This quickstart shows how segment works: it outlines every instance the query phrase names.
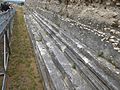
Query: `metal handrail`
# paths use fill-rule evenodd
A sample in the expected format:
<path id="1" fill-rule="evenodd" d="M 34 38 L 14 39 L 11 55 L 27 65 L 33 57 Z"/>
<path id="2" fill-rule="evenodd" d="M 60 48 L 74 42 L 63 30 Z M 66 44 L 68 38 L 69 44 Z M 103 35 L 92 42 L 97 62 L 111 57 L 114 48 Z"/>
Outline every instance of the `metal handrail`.
<path id="1" fill-rule="evenodd" d="M 10 40 L 12 32 L 12 28 L 13 24 L 12 23 L 14 19 L 13 18 L 15 14 L 15 9 L 9 9 L 8 11 L 1 13 L 0 14 L 0 41 L 4 40 L 2 41 L 4 42 L 0 42 L 1 43 L 3 43 L 3 53 L 1 50 L 2 54 L 2 57 L 4 57 L 0 60 L 3 61 L 3 67 L 2 67 L 0 72 L 0 76 L 3 76 L 2 86 L 2 90 L 6 90 L 6 85 L 7 75 L 6 71 L 7 73 L 8 60 L 10 52 Z"/>

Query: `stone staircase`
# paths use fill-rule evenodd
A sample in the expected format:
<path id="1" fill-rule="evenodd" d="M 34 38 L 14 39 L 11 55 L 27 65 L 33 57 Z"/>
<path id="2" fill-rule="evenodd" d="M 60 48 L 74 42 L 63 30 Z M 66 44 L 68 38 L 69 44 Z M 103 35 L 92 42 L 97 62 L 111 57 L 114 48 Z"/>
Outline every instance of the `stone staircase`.
<path id="1" fill-rule="evenodd" d="M 27 10 L 25 17 L 30 37 L 34 47 L 36 53 L 38 65 L 38 67 L 42 73 L 42 74 L 44 81 L 45 89 L 48 90 L 119 90 L 120 88 L 120 79 L 119 75 L 120 73 L 119 69 L 112 68 L 110 67 L 114 67 L 112 64 L 101 58 L 99 58 L 100 60 L 94 55 L 94 51 L 78 40 L 75 36 L 71 34 L 71 35 L 62 28 L 57 25 L 50 20 L 46 18 L 42 15 L 38 13 L 35 11 L 30 12 L 32 11 Z M 83 27 L 86 28 L 86 26 Z"/>

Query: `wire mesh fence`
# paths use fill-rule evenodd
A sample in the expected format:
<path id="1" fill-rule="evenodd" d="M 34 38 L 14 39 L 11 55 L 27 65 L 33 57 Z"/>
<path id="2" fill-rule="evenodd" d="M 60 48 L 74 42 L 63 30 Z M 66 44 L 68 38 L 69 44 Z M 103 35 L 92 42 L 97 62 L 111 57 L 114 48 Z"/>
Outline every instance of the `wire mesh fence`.
<path id="1" fill-rule="evenodd" d="M 13 18 L 15 14 L 15 9 L 9 9 L 8 11 L 1 13 L 0 14 L 0 88 L 2 88 L 2 90 L 6 90 L 6 86 L 7 76 L 7 72 L 6 74 L 7 70 L 8 63 L 10 51 L 10 44 L 12 32 L 13 22 L 14 19 Z"/>

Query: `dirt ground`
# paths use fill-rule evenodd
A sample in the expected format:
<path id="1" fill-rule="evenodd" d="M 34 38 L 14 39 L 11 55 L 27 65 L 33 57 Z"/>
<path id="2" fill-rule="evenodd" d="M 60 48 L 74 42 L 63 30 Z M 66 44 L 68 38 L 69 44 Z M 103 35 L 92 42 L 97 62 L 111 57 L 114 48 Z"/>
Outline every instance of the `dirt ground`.
<path id="1" fill-rule="evenodd" d="M 31 44 L 30 41 L 27 30 L 24 20 L 24 16 L 23 16 L 24 14 L 23 9 L 22 7 L 18 7 L 17 10 L 15 17 L 13 31 L 12 41 L 11 48 L 11 53 L 9 63 L 8 69 L 9 81 L 8 79 L 9 86 L 8 84 L 9 90 L 43 90 L 43 86 L 42 85 L 43 81 L 42 80 L 42 76 L 39 74 L 38 73 L 34 52 Z"/>

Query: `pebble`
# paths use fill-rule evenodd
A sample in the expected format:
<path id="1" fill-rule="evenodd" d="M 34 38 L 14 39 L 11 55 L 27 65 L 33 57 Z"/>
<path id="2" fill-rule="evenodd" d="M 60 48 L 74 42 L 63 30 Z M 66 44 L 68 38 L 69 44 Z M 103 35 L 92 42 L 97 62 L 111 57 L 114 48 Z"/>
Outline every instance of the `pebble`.
<path id="1" fill-rule="evenodd" d="M 113 48 L 116 50 L 120 50 L 120 48 L 116 47 Z"/>
<path id="2" fill-rule="evenodd" d="M 120 35 L 120 32 L 118 31 L 117 31 L 114 33 L 118 35 L 119 33 Z"/>
<path id="3" fill-rule="evenodd" d="M 111 29 L 110 32 L 114 34 L 115 34 L 115 30 L 113 29 Z"/>
<path id="4" fill-rule="evenodd" d="M 109 40 L 110 36 L 106 36 L 105 39 L 108 40 Z"/>
<path id="5" fill-rule="evenodd" d="M 120 74 L 120 72 L 116 71 L 116 74 Z"/>
<path id="6" fill-rule="evenodd" d="M 109 37 L 112 39 L 116 37 L 114 36 Z"/>
<path id="7" fill-rule="evenodd" d="M 120 50 L 117 51 L 120 52 Z"/>
<path id="8" fill-rule="evenodd" d="M 112 43 L 113 47 L 115 47 L 119 44 L 115 42 L 116 43 Z"/>
<path id="9" fill-rule="evenodd" d="M 120 3 L 115 3 L 117 4 L 115 5 L 120 7 Z"/>
<path id="10" fill-rule="evenodd" d="M 100 40 L 103 41 L 107 38 L 103 38 L 103 39 Z"/>
<path id="11" fill-rule="evenodd" d="M 110 30 L 110 28 L 104 28 L 104 31 L 106 31 Z"/>
<path id="12" fill-rule="evenodd" d="M 113 39 L 109 39 L 110 42 L 115 42 L 115 40 Z"/>

